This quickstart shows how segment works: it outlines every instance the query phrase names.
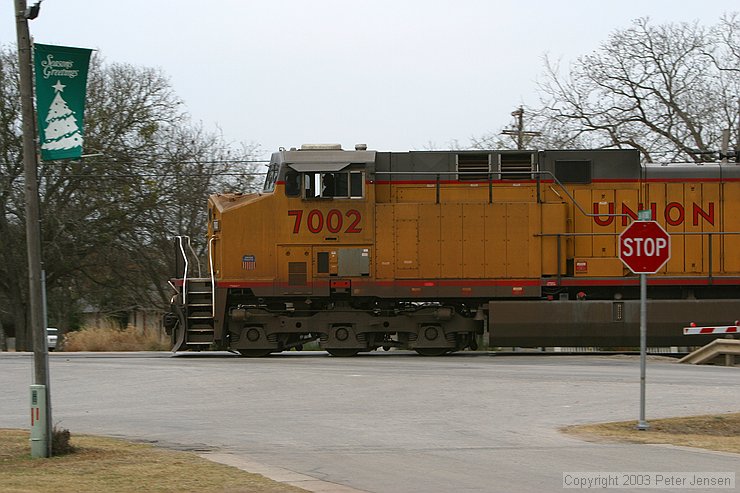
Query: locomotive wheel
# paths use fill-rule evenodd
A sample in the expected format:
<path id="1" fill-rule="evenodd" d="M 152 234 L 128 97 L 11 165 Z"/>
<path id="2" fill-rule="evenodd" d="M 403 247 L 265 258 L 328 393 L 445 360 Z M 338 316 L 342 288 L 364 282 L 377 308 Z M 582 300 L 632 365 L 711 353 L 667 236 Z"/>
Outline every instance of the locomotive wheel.
<path id="1" fill-rule="evenodd" d="M 327 348 L 326 351 L 331 355 L 335 357 L 351 357 L 357 355 L 361 349 L 347 348 Z"/>
<path id="2" fill-rule="evenodd" d="M 448 348 L 415 348 L 415 350 L 419 355 L 424 356 L 443 356 L 451 350 Z"/>
<path id="3" fill-rule="evenodd" d="M 267 356 L 271 353 L 271 349 L 239 349 L 238 352 L 244 357 L 249 357 L 254 358 Z"/>

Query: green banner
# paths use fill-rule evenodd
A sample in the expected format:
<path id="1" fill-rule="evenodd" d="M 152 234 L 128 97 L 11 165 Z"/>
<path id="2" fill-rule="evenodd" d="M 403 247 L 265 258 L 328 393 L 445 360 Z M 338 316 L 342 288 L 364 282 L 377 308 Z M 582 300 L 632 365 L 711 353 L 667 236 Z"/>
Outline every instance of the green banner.
<path id="1" fill-rule="evenodd" d="M 76 159 L 82 155 L 83 141 L 83 121 L 89 60 L 92 49 L 87 49 L 39 44 L 34 44 L 36 95 L 39 135 L 42 160 Z"/>

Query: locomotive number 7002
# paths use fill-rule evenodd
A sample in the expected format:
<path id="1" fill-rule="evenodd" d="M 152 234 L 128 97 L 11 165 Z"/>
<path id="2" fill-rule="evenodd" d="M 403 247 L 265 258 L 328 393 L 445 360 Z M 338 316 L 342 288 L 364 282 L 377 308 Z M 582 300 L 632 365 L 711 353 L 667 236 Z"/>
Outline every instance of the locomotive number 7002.
<path id="1" fill-rule="evenodd" d="M 305 225 L 311 233 L 320 233 L 325 229 L 331 233 L 338 233 L 344 229 L 344 233 L 359 233 L 363 230 L 359 225 L 362 219 L 361 214 L 358 210 L 352 209 L 343 213 L 337 209 L 331 209 L 324 215 L 323 211 L 316 209 L 312 209 L 306 213 Z M 304 210 L 288 210 L 288 217 L 294 217 L 293 234 L 297 234 L 301 232 L 302 223 L 303 225 Z"/>

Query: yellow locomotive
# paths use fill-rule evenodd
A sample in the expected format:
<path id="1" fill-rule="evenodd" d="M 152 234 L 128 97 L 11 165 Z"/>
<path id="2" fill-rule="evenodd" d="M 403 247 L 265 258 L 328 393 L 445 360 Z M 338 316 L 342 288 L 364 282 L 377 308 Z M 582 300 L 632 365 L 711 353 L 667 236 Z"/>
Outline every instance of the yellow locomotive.
<path id="1" fill-rule="evenodd" d="M 740 313 L 740 168 L 737 164 L 643 166 L 635 150 L 468 151 L 377 152 L 360 145 L 349 151 L 334 145 L 312 145 L 273 153 L 262 193 L 211 195 L 208 205 L 208 277 L 195 277 L 185 263 L 172 283 L 177 290 L 167 325 L 172 334 L 174 350 L 229 349 L 251 357 L 297 348 L 313 340 L 333 355 L 346 356 L 379 348 L 407 348 L 424 355 L 439 355 L 476 346 L 484 331 L 490 346 L 636 346 L 639 340 L 639 278 L 628 271 L 617 256 L 618 234 L 645 209 L 672 235 L 672 257 L 663 269 L 648 279 L 648 342 L 653 345 L 687 345 L 680 327 L 693 319 L 722 322 L 736 319 Z"/>

